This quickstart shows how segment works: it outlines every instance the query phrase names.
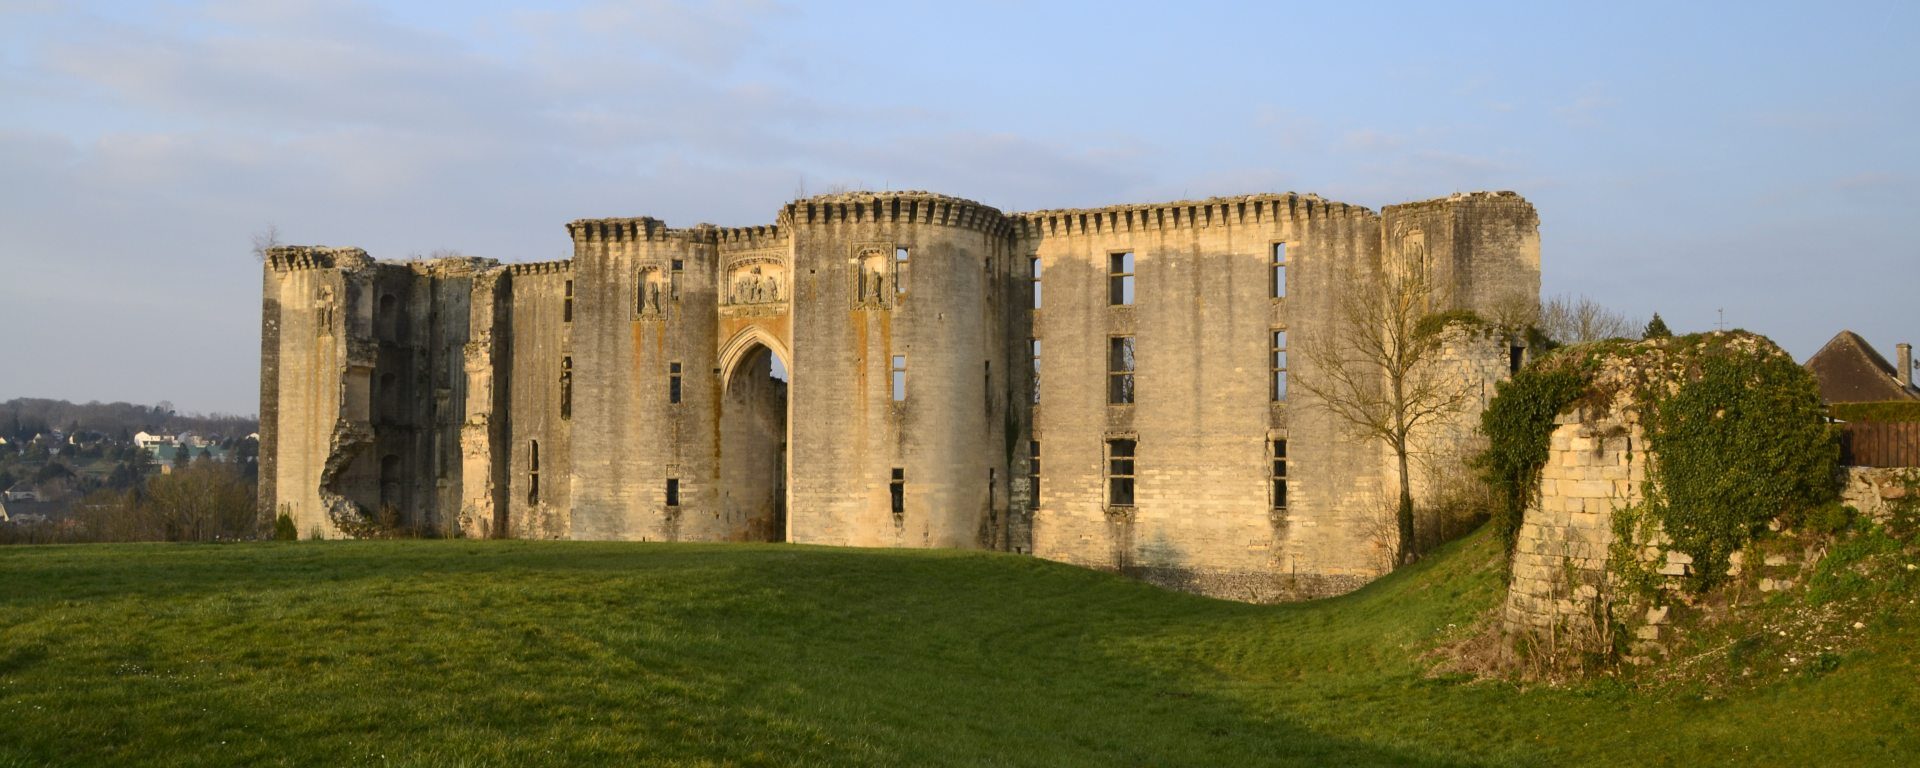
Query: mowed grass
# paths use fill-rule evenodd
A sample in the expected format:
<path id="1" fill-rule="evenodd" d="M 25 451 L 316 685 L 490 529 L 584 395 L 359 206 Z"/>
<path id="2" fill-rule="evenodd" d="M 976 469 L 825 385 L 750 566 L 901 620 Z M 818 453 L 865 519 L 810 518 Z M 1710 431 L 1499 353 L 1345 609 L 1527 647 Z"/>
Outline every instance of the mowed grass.
<path id="1" fill-rule="evenodd" d="M 15 547 L 0 552 L 0 765 L 656 765 L 795 764 L 1129 766 L 1137 765 L 1910 764 L 1920 752 L 1920 677 L 1910 636 L 1890 636 L 1825 671 L 1714 699 L 1603 682 L 1567 688 L 1527 687 L 1434 676 L 1423 654 L 1496 604 L 1501 586 L 1495 546 L 1483 532 L 1352 596 L 1291 606 L 1251 606 L 1171 593 L 1114 576 L 1019 556 L 972 552 L 853 550 L 792 546 L 473 541 Z"/>

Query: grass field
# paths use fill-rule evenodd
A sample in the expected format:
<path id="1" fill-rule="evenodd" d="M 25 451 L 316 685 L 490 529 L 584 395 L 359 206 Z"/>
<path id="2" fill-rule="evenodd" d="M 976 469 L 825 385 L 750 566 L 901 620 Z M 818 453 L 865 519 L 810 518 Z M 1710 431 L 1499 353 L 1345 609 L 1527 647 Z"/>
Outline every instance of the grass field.
<path id="1" fill-rule="evenodd" d="M 1017 556 L 939 551 L 844 550 L 793 546 L 460 541 L 16 547 L 0 553 L 0 766 L 96 764 L 216 765 L 351 764 L 519 766 L 549 764 L 1243 765 L 1423 764 L 1798 765 L 1911 764 L 1920 752 L 1920 676 L 1910 630 L 1893 628 L 1816 674 L 1792 675 L 1728 695 L 1606 681 L 1561 689 L 1433 676 L 1424 654 L 1498 601 L 1497 549 L 1484 532 L 1350 597 L 1289 606 L 1248 606 L 1167 592 L 1104 574 Z"/>

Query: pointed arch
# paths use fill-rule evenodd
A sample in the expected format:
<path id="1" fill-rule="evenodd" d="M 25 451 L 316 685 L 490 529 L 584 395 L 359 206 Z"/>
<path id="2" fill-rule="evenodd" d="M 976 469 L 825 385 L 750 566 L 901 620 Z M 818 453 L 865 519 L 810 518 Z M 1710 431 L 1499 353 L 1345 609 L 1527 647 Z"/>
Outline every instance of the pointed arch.
<path id="1" fill-rule="evenodd" d="M 724 395 L 738 365 L 750 359 L 755 346 L 763 346 L 777 356 L 788 372 L 789 378 L 793 376 L 793 363 L 791 353 L 782 342 L 761 326 L 753 325 L 742 329 L 722 346 L 717 361 Z"/>

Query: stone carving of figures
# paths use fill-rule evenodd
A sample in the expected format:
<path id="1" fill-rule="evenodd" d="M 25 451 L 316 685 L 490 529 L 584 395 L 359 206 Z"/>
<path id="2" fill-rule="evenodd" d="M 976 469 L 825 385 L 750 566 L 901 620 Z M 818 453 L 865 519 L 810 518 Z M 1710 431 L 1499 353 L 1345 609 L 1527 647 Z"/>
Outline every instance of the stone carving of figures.
<path id="1" fill-rule="evenodd" d="M 762 269 L 757 266 L 752 268 L 744 278 L 748 294 L 747 303 L 759 304 L 768 302 L 767 278 L 762 274 Z"/>
<path id="2" fill-rule="evenodd" d="M 649 294 L 648 303 L 653 313 L 658 314 L 661 312 L 661 305 L 660 286 L 657 281 L 649 281 Z"/>

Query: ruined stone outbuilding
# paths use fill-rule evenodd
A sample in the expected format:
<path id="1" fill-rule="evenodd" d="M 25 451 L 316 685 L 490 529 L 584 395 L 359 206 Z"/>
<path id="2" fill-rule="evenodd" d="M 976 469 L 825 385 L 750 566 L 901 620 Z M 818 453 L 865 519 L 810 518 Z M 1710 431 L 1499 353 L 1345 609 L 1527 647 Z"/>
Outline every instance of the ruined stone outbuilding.
<path id="1" fill-rule="evenodd" d="M 385 513 L 401 524 L 449 536 L 672 541 L 784 541 L 847 546 L 992 548 L 1131 573 L 1170 586 L 1236 599 L 1267 600 L 1345 592 L 1384 572 L 1379 518 L 1395 477 L 1389 452 L 1349 435 L 1286 381 L 1308 364 L 1287 342 L 1330 322 L 1344 288 L 1392 263 L 1428 270 L 1453 307 L 1482 310 L 1539 297 L 1538 215 L 1513 192 L 1466 194 L 1373 210 L 1294 193 L 1009 214 L 975 202 L 925 192 L 837 193 L 790 202 L 769 226 L 672 228 L 650 217 L 572 221 L 570 260 L 505 264 L 473 257 L 381 262 L 354 248 L 282 247 L 269 252 L 264 272 L 261 494 L 263 514 L 290 516 L 302 536 L 340 536 L 335 520 Z M 1488 336 L 1449 347 L 1485 392 L 1520 359 L 1508 340 Z"/>

